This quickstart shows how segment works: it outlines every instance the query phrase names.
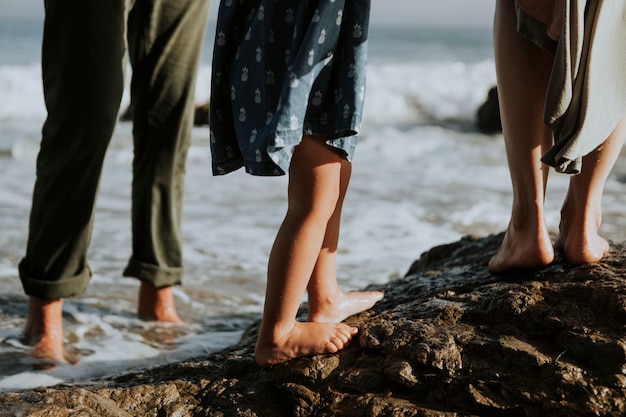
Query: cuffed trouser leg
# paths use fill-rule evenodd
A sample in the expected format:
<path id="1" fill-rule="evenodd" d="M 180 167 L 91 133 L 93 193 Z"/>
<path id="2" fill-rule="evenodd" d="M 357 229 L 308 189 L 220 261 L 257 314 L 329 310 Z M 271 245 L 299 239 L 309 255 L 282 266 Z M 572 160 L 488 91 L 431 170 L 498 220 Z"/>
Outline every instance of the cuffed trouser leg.
<path id="1" fill-rule="evenodd" d="M 42 130 L 42 139 L 37 160 L 37 173 L 33 197 L 26 254 L 19 266 L 20 277 L 26 294 L 45 299 L 69 297 L 84 291 L 91 275 L 86 259 L 87 248 L 90 240 L 94 205 L 104 156 L 114 128 L 123 90 L 124 27 L 124 0 L 46 0 L 42 61 L 43 87 L 48 115 Z"/>
<path id="2" fill-rule="evenodd" d="M 190 142 L 193 114 L 196 75 L 208 18 L 209 0 L 136 0 L 130 12 L 128 22 L 128 48 L 133 72 L 131 84 L 131 97 L 133 113 L 134 157 L 133 168 L 132 213 L 133 253 L 123 275 L 135 277 L 158 288 L 180 284 L 182 279 L 182 251 L 181 220 L 186 158 Z"/>

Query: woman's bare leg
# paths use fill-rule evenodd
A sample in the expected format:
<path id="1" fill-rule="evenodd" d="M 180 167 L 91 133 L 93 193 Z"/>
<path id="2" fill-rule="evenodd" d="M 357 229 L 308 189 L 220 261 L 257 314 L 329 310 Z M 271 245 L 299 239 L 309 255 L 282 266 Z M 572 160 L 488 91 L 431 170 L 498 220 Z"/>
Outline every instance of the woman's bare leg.
<path id="1" fill-rule="evenodd" d="M 557 245 L 562 250 L 567 261 L 573 264 L 579 264 L 597 262 L 609 251 L 609 243 L 598 234 L 601 221 L 601 201 L 606 180 L 618 157 L 626 135 L 626 116 L 618 124 L 612 133 L 603 144 L 583 158 L 583 167 L 581 173 L 572 177 L 570 181 L 570 185 L 561 212 L 561 222 L 559 228 L 559 237 Z"/>
<path id="2" fill-rule="evenodd" d="M 346 318 L 370 308 L 385 295 L 382 291 L 355 292 L 343 292 L 338 285 L 336 273 L 336 257 L 339 237 L 341 213 L 351 174 L 351 163 L 341 159 L 339 199 L 335 209 L 328 223 L 321 250 L 308 286 L 309 310 L 308 320 L 315 322 L 341 322 Z"/>
<path id="3" fill-rule="evenodd" d="M 545 95 L 553 61 L 552 57 L 517 32 L 514 4 L 513 0 L 497 0 L 494 26 L 494 43 L 499 96 L 504 139 L 505 139 L 507 157 L 513 188 L 513 199 L 511 219 L 502 244 L 496 254 L 489 262 L 489 269 L 494 272 L 501 272 L 516 268 L 532 268 L 544 266 L 552 262 L 554 258 L 554 250 L 546 227 L 544 215 L 544 200 L 548 174 L 548 167 L 543 165 L 540 158 L 552 143 L 552 136 L 550 131 L 544 124 L 542 119 Z"/>
<path id="4" fill-rule="evenodd" d="M 286 215 L 276 237 L 269 259 L 266 297 L 261 327 L 255 350 L 255 359 L 260 366 L 268 366 L 284 362 L 297 357 L 336 352 L 345 347 L 357 332 L 356 328 L 339 323 L 296 322 L 296 315 L 311 277 L 324 240 L 328 223 L 336 209 L 340 194 L 341 158 L 318 138 L 305 136 L 294 152 L 289 170 L 288 207 Z"/>

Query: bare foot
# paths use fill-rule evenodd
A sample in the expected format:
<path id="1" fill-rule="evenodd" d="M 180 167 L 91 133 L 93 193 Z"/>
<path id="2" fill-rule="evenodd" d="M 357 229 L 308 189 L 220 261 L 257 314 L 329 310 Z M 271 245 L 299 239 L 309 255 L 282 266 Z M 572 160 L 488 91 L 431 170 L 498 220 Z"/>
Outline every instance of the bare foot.
<path id="1" fill-rule="evenodd" d="M 329 323 L 295 322 L 294 327 L 285 335 L 274 343 L 262 341 L 260 336 L 255 349 L 255 360 L 262 368 L 286 362 L 294 358 L 329 353 L 335 353 L 347 346 L 353 337 L 358 333 L 358 329 L 341 323 Z"/>
<path id="2" fill-rule="evenodd" d="M 553 247 L 548 232 L 543 228 L 536 230 L 517 229 L 510 223 L 508 227 L 502 243 L 496 254 L 489 260 L 489 270 L 495 273 L 499 273 L 518 268 L 532 269 L 547 266 L 553 261 L 555 256 Z"/>
<path id="3" fill-rule="evenodd" d="M 73 351 L 68 349 L 62 345 L 60 349 L 55 346 L 53 347 L 45 338 L 41 338 L 39 342 L 34 345 L 33 344 L 32 357 L 43 361 L 43 368 L 38 369 L 46 369 L 50 366 L 54 366 L 65 363 L 73 365 L 78 363 L 81 357 L 78 351 Z"/>
<path id="4" fill-rule="evenodd" d="M 29 302 L 29 311 L 24 331 L 24 343 L 33 347 L 32 352 L 33 357 L 44 361 L 51 364 L 69 363 L 74 364 L 78 362 L 80 357 L 77 353 L 71 352 L 64 347 L 64 334 L 62 318 L 63 299 L 45 300 L 30 296 Z"/>
<path id="5" fill-rule="evenodd" d="M 559 236 L 556 244 L 558 249 L 563 252 L 564 257 L 570 264 L 577 265 L 599 262 L 610 249 L 608 241 L 598 235 L 599 221 L 590 224 L 586 227 L 574 226 L 563 216 L 559 228 Z"/>
<path id="6" fill-rule="evenodd" d="M 176 310 L 173 293 L 171 287 L 156 288 L 152 285 L 142 281 L 140 287 L 137 314 L 140 319 L 148 321 L 157 321 L 175 323 L 183 323 Z"/>
<path id="7" fill-rule="evenodd" d="M 328 297 L 324 300 L 309 300 L 309 310 L 308 321 L 322 323 L 338 323 L 353 315 L 369 309 L 384 297 L 384 292 L 380 291 L 354 292 L 344 292 L 338 289 L 338 293 L 331 297 Z"/>

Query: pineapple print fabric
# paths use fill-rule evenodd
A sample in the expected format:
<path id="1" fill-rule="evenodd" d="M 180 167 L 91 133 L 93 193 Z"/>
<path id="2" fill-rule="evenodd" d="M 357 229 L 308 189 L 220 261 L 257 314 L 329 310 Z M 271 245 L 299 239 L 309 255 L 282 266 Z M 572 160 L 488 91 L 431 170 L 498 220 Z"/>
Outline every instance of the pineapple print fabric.
<path id="1" fill-rule="evenodd" d="M 213 59 L 210 114 L 211 146 L 214 175 L 223 175 L 244 166 L 247 172 L 254 175 L 283 175 L 288 169 L 294 147 L 300 142 L 303 134 L 324 136 L 329 146 L 336 148 L 346 159 L 351 160 L 356 146 L 361 122 L 365 85 L 365 73 L 370 0 L 222 0 L 219 8 Z"/>

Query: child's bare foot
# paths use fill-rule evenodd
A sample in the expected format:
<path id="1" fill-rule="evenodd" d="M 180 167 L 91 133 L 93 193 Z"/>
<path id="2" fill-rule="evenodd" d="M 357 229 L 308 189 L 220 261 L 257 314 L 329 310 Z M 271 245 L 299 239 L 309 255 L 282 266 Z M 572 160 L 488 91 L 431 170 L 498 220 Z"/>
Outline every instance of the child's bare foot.
<path id="1" fill-rule="evenodd" d="M 296 322 L 293 328 L 285 335 L 274 342 L 270 341 L 263 341 L 260 337 L 255 348 L 255 360 L 262 368 L 286 362 L 295 358 L 330 353 L 335 353 L 347 346 L 353 337 L 358 333 L 358 329 L 341 323 L 328 323 Z"/>
<path id="2" fill-rule="evenodd" d="M 141 282 L 139 292 L 139 296 L 137 314 L 140 319 L 150 321 L 157 321 L 175 323 L 183 323 L 177 313 L 175 305 L 173 292 L 171 287 L 156 288 L 152 285 L 145 282 Z"/>
<path id="3" fill-rule="evenodd" d="M 354 292 L 344 292 L 339 289 L 336 294 L 321 300 L 316 297 L 309 297 L 309 310 L 308 321 L 322 323 L 337 323 L 353 315 L 369 309 L 384 297 L 384 293 L 380 291 Z"/>
<path id="4" fill-rule="evenodd" d="M 64 333 L 62 319 L 62 311 L 63 299 L 49 300 L 44 300 L 34 297 L 30 297 L 29 302 L 29 311 L 24 331 L 24 343 L 33 347 L 32 352 L 33 357 L 53 364 L 68 363 L 72 364 L 77 363 L 80 358 L 78 354 L 71 352 L 64 347 Z"/>
<path id="5" fill-rule="evenodd" d="M 549 265 L 554 259 L 554 250 L 549 235 L 545 229 L 529 231 L 524 229 L 518 230 L 510 223 L 502 243 L 496 254 L 489 260 L 489 270 L 495 273 L 499 273 L 518 268 L 524 268 L 531 269 L 543 267 Z"/>

